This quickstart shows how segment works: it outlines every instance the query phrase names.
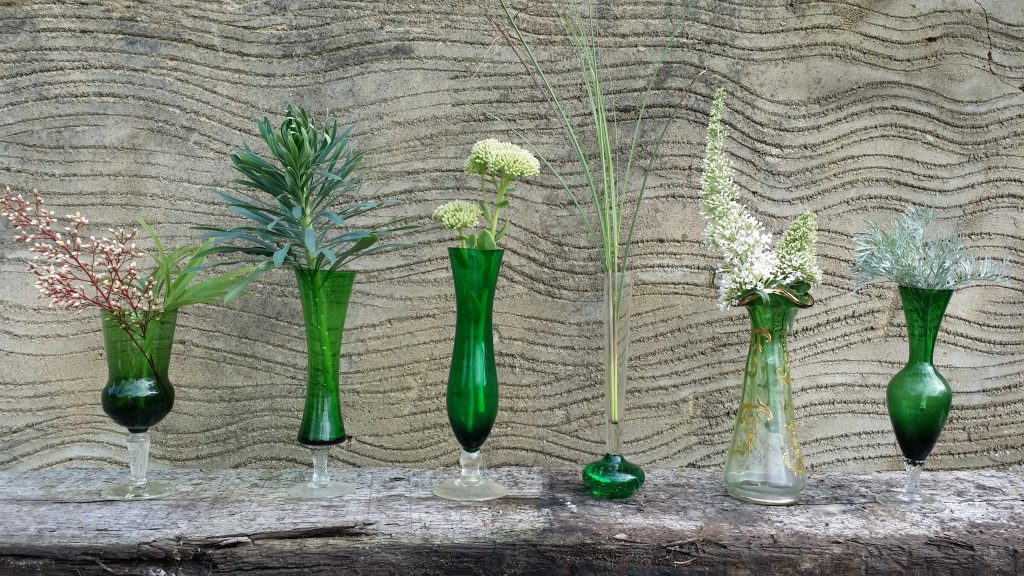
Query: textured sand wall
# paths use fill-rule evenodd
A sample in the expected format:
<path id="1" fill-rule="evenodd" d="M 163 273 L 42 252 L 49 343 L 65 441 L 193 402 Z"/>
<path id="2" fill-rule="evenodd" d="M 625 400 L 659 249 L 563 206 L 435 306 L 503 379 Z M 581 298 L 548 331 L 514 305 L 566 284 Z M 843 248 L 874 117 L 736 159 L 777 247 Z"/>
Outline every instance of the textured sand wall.
<path id="1" fill-rule="evenodd" d="M 628 451 L 642 465 L 719 467 L 727 448 L 748 337 L 743 311 L 718 311 L 710 276 L 717 259 L 701 245 L 696 199 L 708 97 L 718 84 L 730 90 L 731 147 L 746 200 L 775 231 L 807 207 L 819 214 L 821 265 L 826 274 L 814 308 L 801 314 L 791 344 L 799 430 L 812 468 L 884 469 L 898 464 L 884 404 L 884 384 L 906 357 L 902 315 L 891 285 L 850 293 L 850 241 L 862 218 L 890 218 L 908 201 L 936 203 L 948 230 L 954 217 L 981 254 L 1009 256 L 1012 281 L 1008 287 L 973 287 L 955 295 L 941 335 L 936 360 L 955 388 L 954 409 L 931 465 L 952 468 L 1014 465 L 1023 462 L 1024 349 L 1021 264 L 1024 259 L 1024 11 L 1017 2 L 956 0 L 811 2 L 734 0 L 696 3 L 676 44 L 669 37 L 681 10 L 671 3 L 630 1 L 602 7 L 610 90 L 624 119 L 632 116 L 650 65 L 667 45 L 669 64 L 657 82 L 648 137 L 675 113 L 662 161 L 644 203 L 635 255 L 634 339 L 630 364 Z M 472 181 L 461 173 L 462 159 L 475 139 L 509 134 L 476 110 L 481 105 L 513 120 L 557 160 L 568 160 L 560 134 L 536 91 L 487 18 L 500 16 L 494 2 L 177 2 L 33 3 L 0 1 L 0 183 L 43 190 L 53 206 L 84 211 L 101 230 L 143 213 L 172 244 L 187 241 L 190 226 L 226 219 L 209 188 L 232 178 L 227 155 L 244 138 L 253 140 L 255 117 L 278 114 L 289 101 L 357 125 L 355 140 L 387 196 L 404 202 L 395 213 L 426 215 L 441 201 L 472 195 Z M 601 324 L 595 301 L 599 286 L 596 261 L 578 218 L 549 175 L 520 186 L 495 308 L 503 405 L 485 453 L 492 464 L 582 463 L 602 450 Z M 172 372 L 178 395 L 174 412 L 154 430 L 154 458 L 160 465 L 215 467 L 304 465 L 308 454 L 294 442 L 304 389 L 304 342 L 295 279 L 284 272 L 269 275 L 253 296 L 228 308 L 197 306 L 181 316 Z M 354 442 L 332 454 L 347 464 L 450 465 L 458 451 L 444 415 L 444 390 L 454 317 L 444 232 L 428 229 L 413 235 L 423 248 L 363 262 L 348 321 L 342 369 L 343 409 Z M 5 221 L 0 244 L 0 468 L 123 465 L 123 432 L 104 416 L 97 399 L 106 374 L 96 317 L 46 309 L 24 268 L 27 252 L 14 244 Z M 575 94 L 574 69 L 551 2 L 530 2 L 521 19 L 560 88 Z M 706 67 L 691 96 L 675 105 L 691 77 Z"/>

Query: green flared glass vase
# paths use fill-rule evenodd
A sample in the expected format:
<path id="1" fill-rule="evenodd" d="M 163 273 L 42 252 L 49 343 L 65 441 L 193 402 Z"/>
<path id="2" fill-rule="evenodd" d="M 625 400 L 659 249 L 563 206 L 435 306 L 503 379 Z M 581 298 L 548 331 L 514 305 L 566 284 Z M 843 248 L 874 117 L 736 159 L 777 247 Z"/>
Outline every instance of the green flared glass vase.
<path id="1" fill-rule="evenodd" d="M 628 461 L 622 454 L 625 396 L 628 362 L 629 329 L 632 288 L 632 275 L 627 272 L 610 272 L 605 275 L 603 306 L 605 341 L 605 406 L 606 452 L 604 457 L 587 465 L 582 472 L 583 484 L 593 496 L 605 499 L 618 499 L 630 497 L 640 489 L 645 480 L 645 475 L 640 467 Z"/>
<path id="2" fill-rule="evenodd" d="M 298 434 L 298 442 L 308 446 L 318 446 L 331 445 L 343 442 L 346 436 L 341 413 L 339 397 L 339 370 L 340 352 L 347 310 L 355 275 L 353 271 L 333 271 L 298 269 L 296 273 L 302 305 L 307 345 L 307 384 L 303 415 Z"/>
<path id="3" fill-rule="evenodd" d="M 129 430 L 127 443 L 131 481 L 127 484 L 112 487 L 103 491 L 102 496 L 107 499 L 124 500 L 151 499 L 166 496 L 175 491 L 170 485 L 149 481 L 147 475 L 150 439 L 148 429 L 162 420 L 173 408 L 175 392 L 168 375 L 177 317 L 177 312 L 162 313 L 147 322 L 145 330 L 126 331 L 113 314 L 102 310 L 101 323 L 109 377 L 101 393 L 101 402 L 105 413 L 118 424 Z"/>
<path id="4" fill-rule="evenodd" d="M 810 294 L 796 294 L 783 289 L 767 289 L 767 300 L 759 294 L 753 294 L 737 303 L 747 309 L 751 324 L 751 334 L 740 400 L 724 474 L 728 494 L 741 500 L 766 505 L 785 505 L 797 502 L 806 483 L 806 471 L 798 441 L 792 396 L 791 370 L 787 339 L 798 311 L 814 304 Z"/>
<path id="5" fill-rule="evenodd" d="M 939 329 L 952 295 L 953 290 L 935 290 L 900 286 L 899 291 L 906 321 L 909 344 L 908 363 L 888 383 L 886 395 L 888 413 L 900 448 L 903 454 L 907 473 L 905 490 L 880 495 L 879 500 L 892 504 L 910 504 L 936 502 L 933 498 L 921 494 L 919 488 L 920 472 L 943 430 L 952 403 L 952 391 L 947 381 L 936 369 L 933 362 L 934 349 Z"/>
<path id="6" fill-rule="evenodd" d="M 436 486 L 434 492 L 439 497 L 456 500 L 471 501 L 489 500 L 505 495 L 506 489 L 480 477 L 481 458 L 479 452 L 490 433 L 497 415 L 499 395 L 493 348 L 493 302 L 504 250 L 498 249 L 486 250 L 465 248 L 448 248 L 454 285 L 456 305 L 456 327 L 446 395 L 447 415 L 453 432 L 463 451 L 460 461 L 462 470 L 459 477 Z"/>
<path id="7" fill-rule="evenodd" d="M 303 415 L 298 434 L 298 442 L 310 448 L 313 461 L 312 478 L 308 481 L 288 488 L 287 494 L 295 498 L 322 499 L 341 497 L 353 493 L 355 486 L 342 482 L 331 482 L 328 471 L 330 446 L 347 440 L 341 413 L 339 394 L 340 353 L 348 305 L 356 273 L 352 271 L 296 269 L 295 273 L 299 289 L 303 312 L 307 349 L 307 384 Z"/>

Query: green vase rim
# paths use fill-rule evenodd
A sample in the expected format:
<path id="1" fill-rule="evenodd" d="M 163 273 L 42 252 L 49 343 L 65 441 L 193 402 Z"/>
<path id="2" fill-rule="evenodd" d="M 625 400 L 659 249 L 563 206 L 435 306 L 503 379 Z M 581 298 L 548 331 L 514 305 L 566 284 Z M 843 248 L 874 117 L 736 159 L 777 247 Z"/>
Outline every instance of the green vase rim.
<path id="1" fill-rule="evenodd" d="M 296 274 L 316 274 L 339 275 L 347 275 L 354 276 L 358 273 L 355 270 L 339 269 L 332 270 L 328 269 L 318 269 L 303 267 L 294 269 Z"/>
<path id="2" fill-rule="evenodd" d="M 504 248 L 490 248 L 486 249 L 471 247 L 448 247 L 449 252 L 455 251 L 470 252 L 468 251 L 479 252 L 504 252 Z"/>
<path id="3" fill-rule="evenodd" d="M 772 294 L 781 296 L 795 305 L 800 308 L 808 308 L 814 305 L 815 300 L 809 291 L 801 295 L 784 288 L 773 287 L 751 292 L 737 302 L 734 306 L 741 307 L 757 303 L 760 299 L 762 293 Z"/>
<path id="4" fill-rule="evenodd" d="M 131 321 L 132 317 L 147 314 L 152 314 L 150 321 L 160 321 L 177 315 L 180 309 L 176 308 L 172 310 L 163 310 L 147 312 L 128 313 L 125 317 Z M 114 312 L 106 309 L 100 309 L 101 319 L 106 318 L 114 319 L 116 316 Z"/>
<path id="5" fill-rule="evenodd" d="M 926 288 L 914 286 L 903 285 L 897 284 L 898 289 L 903 290 L 911 290 L 924 292 L 939 293 L 947 293 L 951 294 L 955 292 L 955 289 L 949 288 Z"/>

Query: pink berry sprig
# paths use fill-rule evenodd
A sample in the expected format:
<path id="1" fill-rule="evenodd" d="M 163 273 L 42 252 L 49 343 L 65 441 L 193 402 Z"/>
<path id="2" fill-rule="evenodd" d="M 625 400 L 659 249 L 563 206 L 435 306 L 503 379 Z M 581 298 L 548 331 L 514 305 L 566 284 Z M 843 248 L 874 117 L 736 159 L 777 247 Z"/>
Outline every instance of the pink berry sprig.
<path id="1" fill-rule="evenodd" d="M 127 316 L 132 312 L 136 322 L 160 311 L 154 300 L 152 277 L 141 284 L 136 260 L 144 255 L 134 242 L 138 230 L 110 229 L 111 237 L 96 238 L 92 236 L 83 241 L 83 232 L 89 221 L 77 212 L 59 219 L 54 212 L 43 207 L 44 200 L 36 189 L 32 191 L 32 199 L 26 199 L 20 194 L 14 195 L 8 186 L 0 200 L 0 214 L 8 218 L 17 233 L 14 240 L 24 243 L 35 256 L 27 267 L 37 278 L 36 285 L 42 296 L 50 299 L 50 305 L 80 312 L 90 306 L 114 313 L 122 324 L 129 324 Z"/>

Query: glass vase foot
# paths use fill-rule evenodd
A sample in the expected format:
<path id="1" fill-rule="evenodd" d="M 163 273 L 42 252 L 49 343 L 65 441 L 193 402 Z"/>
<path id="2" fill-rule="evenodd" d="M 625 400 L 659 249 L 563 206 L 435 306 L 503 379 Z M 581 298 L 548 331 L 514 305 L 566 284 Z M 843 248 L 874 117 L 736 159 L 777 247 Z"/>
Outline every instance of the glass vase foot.
<path id="1" fill-rule="evenodd" d="M 596 497 L 606 499 L 620 499 L 630 497 L 640 489 L 645 480 L 645 475 L 641 468 L 627 461 L 623 456 L 615 454 L 606 454 L 603 458 L 586 466 L 582 472 L 583 481 L 589 492 Z"/>
<path id="2" fill-rule="evenodd" d="M 918 493 L 910 494 L 901 489 L 895 489 L 889 492 L 885 492 L 877 495 L 876 499 L 879 503 L 891 508 L 924 513 L 936 513 L 946 510 L 946 505 L 940 500 L 931 495 Z"/>
<path id="3" fill-rule="evenodd" d="M 327 499 L 344 497 L 355 492 L 356 487 L 351 484 L 343 482 L 332 481 L 325 484 L 317 484 L 313 482 L 306 482 L 292 486 L 286 492 L 290 497 L 300 499 Z"/>
<path id="4" fill-rule="evenodd" d="M 740 500 L 761 505 L 789 505 L 794 504 L 798 501 L 801 490 L 788 485 L 779 486 L 763 483 L 742 481 L 734 484 L 727 484 L 727 491 L 729 495 Z"/>
<path id="5" fill-rule="evenodd" d="M 905 462 L 905 489 L 896 489 L 878 494 L 876 500 L 889 508 L 922 513 L 929 513 L 940 512 L 946 509 L 945 504 L 935 497 L 920 491 L 920 479 L 924 466 L 924 462 L 907 458 Z"/>
<path id="6" fill-rule="evenodd" d="M 507 495 L 507 488 L 499 484 L 486 480 L 480 479 L 474 484 L 463 482 L 463 478 L 459 477 L 444 482 L 434 487 L 433 494 L 439 498 L 456 501 L 473 502 L 485 501 L 502 498 Z"/>
<path id="7" fill-rule="evenodd" d="M 436 486 L 433 490 L 434 495 L 443 499 L 472 502 L 486 501 L 501 498 L 507 495 L 507 488 L 501 485 L 482 478 L 480 472 L 482 464 L 482 458 L 479 451 L 472 452 L 464 450 L 460 457 L 461 473 L 459 477 L 444 482 Z"/>
<path id="8" fill-rule="evenodd" d="M 311 451 L 313 458 L 313 473 L 310 481 L 295 485 L 287 490 L 286 494 L 291 497 L 301 499 L 326 499 L 342 497 L 354 493 L 356 489 L 355 485 L 343 482 L 331 481 L 328 471 L 328 456 L 329 446 L 311 446 Z"/>
<path id="9" fill-rule="evenodd" d="M 142 486 L 134 486 L 130 484 L 125 484 L 114 486 L 105 490 L 101 494 L 102 498 L 108 500 L 148 500 L 162 498 L 172 495 L 176 492 L 175 487 L 169 484 L 160 482 L 148 482 Z"/>

